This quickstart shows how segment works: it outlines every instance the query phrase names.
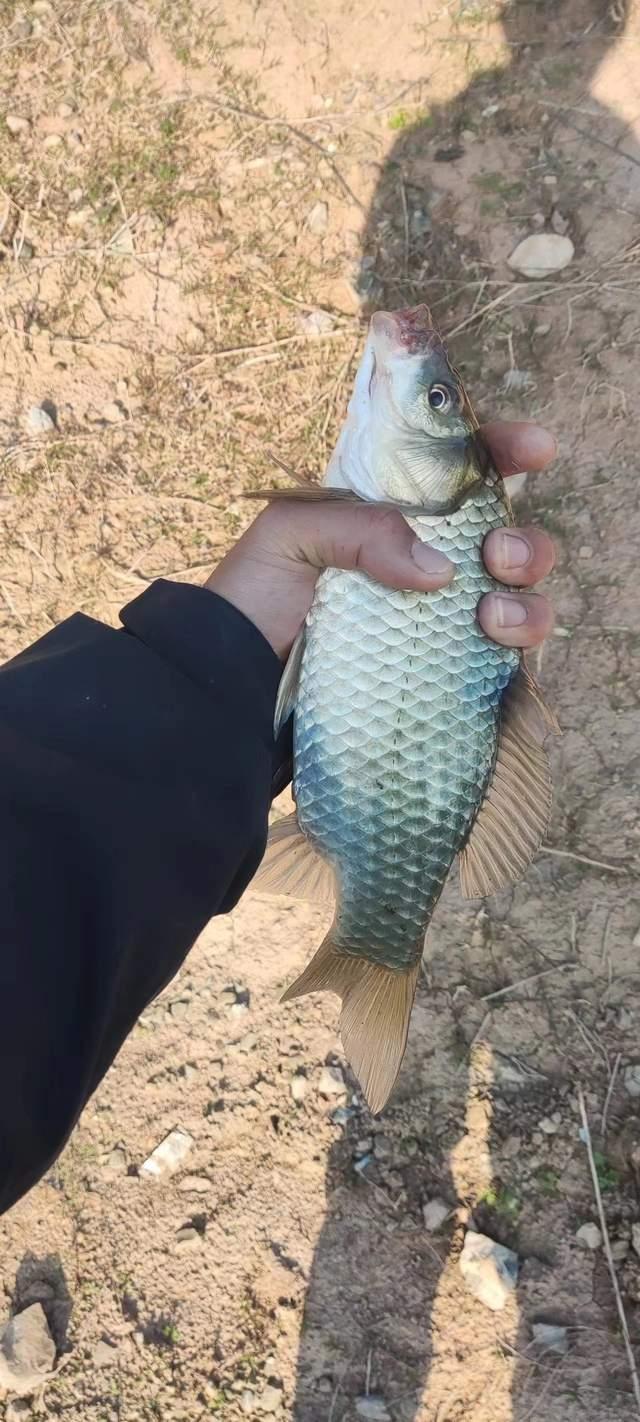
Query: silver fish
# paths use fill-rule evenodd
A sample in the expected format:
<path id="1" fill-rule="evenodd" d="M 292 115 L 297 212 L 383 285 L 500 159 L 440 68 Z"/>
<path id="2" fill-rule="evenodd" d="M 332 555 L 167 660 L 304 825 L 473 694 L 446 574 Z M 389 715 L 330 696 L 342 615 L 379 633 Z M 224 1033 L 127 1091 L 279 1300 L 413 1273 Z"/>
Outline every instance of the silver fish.
<path id="1" fill-rule="evenodd" d="M 393 591 L 356 572 L 327 569 L 319 578 L 313 605 L 284 672 L 276 715 L 276 730 L 294 709 L 294 794 L 297 813 L 275 825 L 255 884 L 263 891 L 336 902 L 332 928 L 310 964 L 285 995 L 285 1000 L 318 990 L 332 990 L 342 998 L 340 1026 L 344 1047 L 373 1112 L 385 1105 L 401 1066 L 427 927 L 452 864 L 459 854 L 462 891 L 468 898 L 492 893 L 522 876 L 544 838 L 550 812 L 551 786 L 544 737 L 557 726 L 519 652 L 499 646 L 483 634 L 476 615 L 479 599 L 496 586 L 481 560 L 486 533 L 513 522 L 504 485 L 481 439 L 467 396 L 425 307 L 374 315 L 346 420 L 321 491 L 286 490 L 285 497 L 357 498 L 401 506 L 419 537 L 444 552 L 456 567 L 452 583 L 437 592 Z"/>

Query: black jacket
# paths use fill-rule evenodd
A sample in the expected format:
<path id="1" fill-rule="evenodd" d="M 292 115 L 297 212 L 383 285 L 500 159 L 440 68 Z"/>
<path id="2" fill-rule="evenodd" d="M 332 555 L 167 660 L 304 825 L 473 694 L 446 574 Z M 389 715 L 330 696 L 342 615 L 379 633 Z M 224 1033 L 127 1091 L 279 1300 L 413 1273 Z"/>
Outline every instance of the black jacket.
<path id="1" fill-rule="evenodd" d="M 290 751 L 286 741 L 274 748 L 272 722 L 281 664 L 260 633 L 240 612 L 204 588 L 158 582 L 121 613 L 124 630 L 115 630 L 78 614 L 0 669 L 0 1209 L 6 1210 L 39 1179 L 64 1145 L 80 1113 L 146 1005 L 171 979 L 209 918 L 232 909 L 255 872 L 264 851 L 270 799 L 287 781 Z"/>

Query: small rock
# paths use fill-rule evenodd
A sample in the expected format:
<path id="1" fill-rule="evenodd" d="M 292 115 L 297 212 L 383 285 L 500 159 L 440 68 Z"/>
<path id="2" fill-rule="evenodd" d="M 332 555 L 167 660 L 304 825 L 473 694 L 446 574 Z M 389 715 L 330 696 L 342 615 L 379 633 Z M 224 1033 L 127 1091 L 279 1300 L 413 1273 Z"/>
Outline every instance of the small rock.
<path id="1" fill-rule="evenodd" d="M 628 1256 L 630 1248 L 630 1244 L 628 1240 L 624 1239 L 619 1239 L 611 1242 L 611 1254 L 614 1262 L 619 1263 L 623 1262 Z"/>
<path id="2" fill-rule="evenodd" d="M 75 111 L 73 104 L 69 101 L 63 99 L 58 106 L 58 116 L 63 119 L 68 119 L 72 117 Z"/>
<path id="3" fill-rule="evenodd" d="M 196 1252 L 200 1250 L 202 1246 L 202 1238 L 198 1230 L 191 1226 L 187 1226 L 178 1230 L 176 1236 L 176 1248 L 182 1252 Z"/>
<path id="4" fill-rule="evenodd" d="M 70 212 L 67 218 L 67 226 L 75 230 L 81 229 L 87 225 L 93 217 L 93 210 L 89 207 L 84 207 Z"/>
<path id="5" fill-rule="evenodd" d="M 501 1311 L 516 1287 L 518 1272 L 518 1257 L 513 1251 L 482 1234 L 469 1230 L 466 1235 L 460 1261 L 460 1269 L 470 1292 L 480 1301 L 493 1311 Z"/>
<path id="6" fill-rule="evenodd" d="M 570 238 L 553 233 L 538 233 L 525 238 L 514 250 L 508 260 L 509 265 L 512 269 L 531 280 L 543 279 L 567 267 L 573 259 L 575 248 Z"/>
<path id="7" fill-rule="evenodd" d="M 140 1168 L 139 1174 L 144 1177 L 156 1180 L 169 1177 L 177 1170 L 192 1148 L 194 1143 L 192 1135 L 178 1127 L 173 1131 L 159 1144 L 145 1161 Z"/>
<path id="8" fill-rule="evenodd" d="M 255 1410 L 256 1398 L 254 1392 L 249 1389 L 245 1389 L 240 1396 L 239 1403 L 242 1413 L 247 1416 L 251 1416 Z"/>
<path id="9" fill-rule="evenodd" d="M 251 1032 L 246 1034 L 236 1043 L 231 1044 L 231 1048 L 243 1054 L 249 1054 L 253 1051 L 257 1044 L 258 1039 L 256 1034 Z"/>
<path id="10" fill-rule="evenodd" d="M 23 135 L 29 132 L 31 125 L 29 120 L 23 116 L 11 113 L 5 116 L 5 124 L 10 133 L 16 136 Z"/>
<path id="11" fill-rule="evenodd" d="M 32 406 L 28 412 L 26 419 L 27 428 L 30 434 L 35 435 L 39 435 L 47 433 L 51 433 L 55 431 L 55 423 L 48 411 L 41 406 Z"/>
<path id="12" fill-rule="evenodd" d="M 632 1226 L 632 1246 L 635 1253 L 640 1257 L 640 1223 L 634 1223 Z"/>
<path id="13" fill-rule="evenodd" d="M 195 1175 L 186 1175 L 178 1184 L 177 1188 L 180 1193 L 187 1193 L 204 1194 L 209 1192 L 212 1187 L 212 1183 L 207 1177 Z"/>
<path id="14" fill-rule="evenodd" d="M 450 1213 L 450 1209 L 446 1202 L 439 1197 L 435 1197 L 423 1205 L 422 1209 L 424 1224 L 428 1232 L 432 1233 L 437 1231 L 444 1223 Z"/>
<path id="15" fill-rule="evenodd" d="M 257 1400 L 261 1411 L 272 1414 L 280 1410 L 283 1400 L 282 1388 L 271 1384 L 267 1384 Z"/>
<path id="16" fill-rule="evenodd" d="M 593 548 L 589 545 L 581 545 L 578 550 L 578 556 L 585 560 L 590 560 L 593 556 Z"/>
<path id="17" fill-rule="evenodd" d="M 550 1117 L 540 1119 L 539 1126 L 540 1131 L 547 1135 L 552 1135 L 558 1133 L 559 1124 Z"/>
<path id="18" fill-rule="evenodd" d="M 11 1319 L 3 1330 L 0 1340 L 0 1387 L 19 1395 L 31 1393 L 42 1384 L 45 1377 L 53 1367 L 56 1353 L 55 1344 L 49 1330 L 45 1314 L 40 1303 L 35 1303 Z"/>
<path id="19" fill-rule="evenodd" d="M 593 1251 L 597 1250 L 602 1245 L 602 1235 L 598 1226 L 592 1222 L 588 1222 L 579 1228 L 575 1237 L 579 1245 L 586 1250 Z"/>
<path id="20" fill-rule="evenodd" d="M 109 401 L 102 408 L 102 418 L 109 423 L 121 423 L 126 417 L 126 412 L 119 401 Z"/>
<path id="21" fill-rule="evenodd" d="M 545 186 L 551 187 L 555 187 L 558 182 L 557 176 L 552 174 L 548 174 L 543 177 L 543 182 Z"/>
<path id="22" fill-rule="evenodd" d="M 45 16 L 51 12 L 52 6 L 49 0 L 33 0 L 32 9 L 34 14 L 41 17 Z"/>
<path id="23" fill-rule="evenodd" d="M 32 260 L 34 253 L 34 248 L 30 241 L 23 238 L 18 239 L 14 238 L 14 248 L 16 259 L 20 262 L 25 264 Z"/>
<path id="24" fill-rule="evenodd" d="M 532 216 L 531 221 L 533 226 L 539 229 L 545 228 L 545 216 L 543 212 L 537 211 Z"/>
<path id="25" fill-rule="evenodd" d="M 534 1342 L 545 1349 L 565 1356 L 569 1348 L 567 1327 L 553 1324 L 537 1323 L 533 1325 L 532 1331 Z"/>
<path id="26" fill-rule="evenodd" d="M 339 1106 L 330 1114 L 330 1119 L 333 1124 L 342 1126 L 347 1124 L 349 1120 L 353 1119 L 356 1113 L 354 1109 L 349 1107 Z"/>
<path id="27" fill-rule="evenodd" d="M 318 201 L 313 206 L 307 216 L 306 220 L 309 231 L 315 236 L 323 236 L 326 232 L 328 224 L 328 206 L 326 202 L 322 201 Z"/>
<path id="28" fill-rule="evenodd" d="M 474 130 L 466 128 L 461 131 L 461 139 L 468 144 L 472 143 L 477 141 L 477 136 Z"/>
<path id="29" fill-rule="evenodd" d="M 318 1084 L 318 1090 L 321 1095 L 327 1098 L 344 1095 L 347 1090 L 342 1071 L 337 1067 L 325 1066 L 321 1073 Z"/>
<path id="30" fill-rule="evenodd" d="M 375 1395 L 360 1396 L 355 1401 L 355 1409 L 357 1416 L 365 1422 L 391 1422 L 391 1418 L 383 1398 Z"/>
<path id="31" fill-rule="evenodd" d="M 298 323 L 303 332 L 308 336 L 316 339 L 333 330 L 335 326 L 335 319 L 328 311 L 318 308 L 307 313 L 301 314 L 298 319 Z"/>
<path id="32" fill-rule="evenodd" d="M 551 323 L 542 323 L 535 327 L 534 331 L 534 335 L 540 337 L 546 336 L 550 333 L 551 329 Z"/>
<path id="33" fill-rule="evenodd" d="M 355 1145 L 353 1153 L 356 1158 L 361 1158 L 371 1153 L 373 1148 L 373 1137 L 366 1137 L 358 1140 Z"/>
<path id="34" fill-rule="evenodd" d="M 290 1093 L 293 1100 L 298 1104 L 302 1102 L 306 1098 L 309 1088 L 309 1083 L 307 1078 L 302 1072 L 298 1072 L 291 1078 L 290 1087 Z"/>
<path id="35" fill-rule="evenodd" d="M 232 1020 L 239 1020 L 245 1017 L 249 1013 L 249 1008 L 247 1004 L 243 1002 L 234 1002 L 229 1009 L 229 1015 Z"/>
<path id="36" fill-rule="evenodd" d="M 127 1157 L 123 1147 L 115 1147 L 110 1153 L 106 1161 L 106 1168 L 116 1173 L 124 1173 L 127 1169 Z"/>
<path id="37" fill-rule="evenodd" d="M 623 1078 L 624 1086 L 628 1094 L 633 1097 L 640 1097 L 640 1064 L 634 1064 L 626 1067 L 623 1074 Z"/>
<path id="38" fill-rule="evenodd" d="M 63 142 L 63 136 L 57 133 L 49 133 L 43 140 L 43 149 L 48 150 L 54 149 L 62 146 Z"/>
<path id="39" fill-rule="evenodd" d="M 104 1340 L 100 1340 L 94 1347 L 91 1354 L 93 1365 L 99 1368 L 113 1366 L 117 1361 L 117 1348 L 112 1344 Z"/>

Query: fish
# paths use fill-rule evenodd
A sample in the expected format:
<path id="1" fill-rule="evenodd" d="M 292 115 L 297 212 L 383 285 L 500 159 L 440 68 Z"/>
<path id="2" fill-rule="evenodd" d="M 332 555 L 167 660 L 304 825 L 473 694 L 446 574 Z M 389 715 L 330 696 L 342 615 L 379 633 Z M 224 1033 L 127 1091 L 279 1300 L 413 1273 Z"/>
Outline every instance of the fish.
<path id="1" fill-rule="evenodd" d="M 497 587 L 482 561 L 482 545 L 489 531 L 514 523 L 506 488 L 484 441 L 464 387 L 426 305 L 373 315 L 345 421 L 322 485 L 258 492 L 259 497 L 361 501 L 400 508 L 418 536 L 447 555 L 455 567 L 451 583 L 435 592 L 398 591 L 382 586 L 362 572 L 327 569 L 318 578 L 313 604 L 286 664 L 277 698 L 274 733 L 293 715 L 293 814 L 274 823 L 254 886 L 258 891 L 334 904 L 334 921 L 313 959 L 283 995 L 285 1002 L 315 991 L 331 991 L 341 998 L 340 1031 L 345 1053 L 373 1113 L 382 1111 L 394 1087 L 405 1051 L 427 927 L 456 858 L 464 897 L 485 897 L 522 878 L 545 837 L 551 809 L 551 777 L 545 739 L 560 728 L 521 652 L 495 644 L 483 632 L 476 613 L 481 597 Z"/>

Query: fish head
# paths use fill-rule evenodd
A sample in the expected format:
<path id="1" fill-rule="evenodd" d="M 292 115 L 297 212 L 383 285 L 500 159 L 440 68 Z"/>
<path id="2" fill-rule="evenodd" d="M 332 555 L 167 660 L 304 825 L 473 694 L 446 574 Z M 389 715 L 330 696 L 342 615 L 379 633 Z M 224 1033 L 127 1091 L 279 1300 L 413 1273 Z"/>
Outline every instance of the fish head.
<path id="1" fill-rule="evenodd" d="M 486 470 L 486 454 L 477 435 L 478 425 L 459 376 L 449 361 L 445 347 L 426 306 L 374 314 L 347 419 L 328 482 L 341 482 L 367 498 L 388 499 L 420 505 L 433 512 L 445 512 L 461 503 Z"/>

